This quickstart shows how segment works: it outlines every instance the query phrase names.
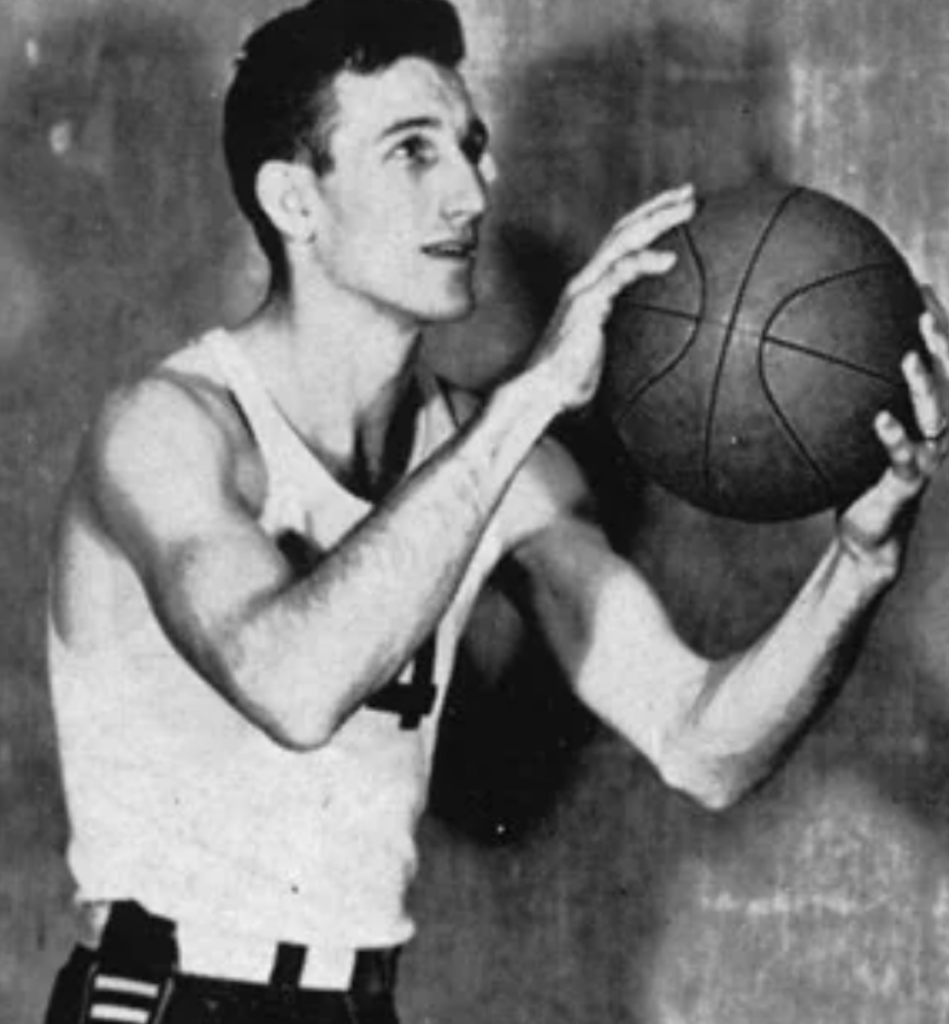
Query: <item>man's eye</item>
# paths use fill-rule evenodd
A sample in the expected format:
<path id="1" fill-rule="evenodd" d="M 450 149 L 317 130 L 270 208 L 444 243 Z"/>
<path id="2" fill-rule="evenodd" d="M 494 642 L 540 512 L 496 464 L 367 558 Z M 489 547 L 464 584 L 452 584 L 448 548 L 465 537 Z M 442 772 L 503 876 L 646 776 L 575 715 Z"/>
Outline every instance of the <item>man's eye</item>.
<path id="1" fill-rule="evenodd" d="M 411 136 L 402 140 L 394 149 L 394 155 L 404 161 L 415 164 L 427 164 L 433 162 L 436 156 L 434 147 L 429 140 L 419 136 Z"/>

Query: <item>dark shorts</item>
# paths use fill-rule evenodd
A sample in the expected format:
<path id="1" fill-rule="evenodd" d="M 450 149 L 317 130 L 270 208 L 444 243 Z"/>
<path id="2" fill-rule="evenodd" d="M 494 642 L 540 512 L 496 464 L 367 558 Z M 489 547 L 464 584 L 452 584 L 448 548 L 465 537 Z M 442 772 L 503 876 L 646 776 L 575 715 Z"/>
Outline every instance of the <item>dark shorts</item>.
<path id="1" fill-rule="evenodd" d="M 150 930 L 150 922 L 159 921 L 134 906 L 127 908 L 110 922 L 99 951 L 77 946 L 57 977 L 46 1016 L 46 1024 L 100 1024 L 111 1021 L 120 1024 L 398 1024 L 394 1004 L 395 952 L 381 951 L 361 954 L 349 989 L 341 992 L 296 987 L 291 973 L 277 969 L 269 985 L 212 978 L 180 972 L 177 965 L 173 931 Z"/>

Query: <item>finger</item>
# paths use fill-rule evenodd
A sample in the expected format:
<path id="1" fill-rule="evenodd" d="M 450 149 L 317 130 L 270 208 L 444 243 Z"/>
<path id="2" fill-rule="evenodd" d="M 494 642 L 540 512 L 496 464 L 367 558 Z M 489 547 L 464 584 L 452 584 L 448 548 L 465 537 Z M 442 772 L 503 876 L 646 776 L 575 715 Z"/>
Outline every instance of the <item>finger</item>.
<path id="1" fill-rule="evenodd" d="M 920 288 L 926 310 L 932 317 L 938 330 L 944 335 L 949 334 L 949 313 L 930 284 L 923 284 Z"/>
<path id="2" fill-rule="evenodd" d="M 671 192 L 665 193 L 653 202 L 632 211 L 616 222 L 601 247 L 601 251 L 615 249 L 618 245 L 627 247 L 641 237 L 646 245 L 662 232 L 692 216 L 696 208 L 697 202 L 694 190 L 690 185 Z"/>
<path id="3" fill-rule="evenodd" d="M 695 186 L 689 182 L 677 187 L 665 190 L 657 194 L 649 200 L 630 211 L 617 221 L 617 227 L 636 217 L 649 216 L 664 207 L 694 198 L 695 194 Z"/>
<path id="4" fill-rule="evenodd" d="M 941 321 L 940 316 L 931 310 L 927 310 L 920 318 L 920 330 L 932 363 L 932 367 L 942 382 L 949 382 L 949 327 Z"/>
<path id="5" fill-rule="evenodd" d="M 888 534 L 899 515 L 922 491 L 926 478 L 920 471 L 915 458 L 914 447 L 902 425 L 890 413 L 880 413 L 874 424 L 874 429 L 888 453 L 889 464 L 875 485 L 861 496 L 847 511 L 841 524 L 865 547 L 872 546 Z"/>
<path id="6" fill-rule="evenodd" d="M 585 318 L 590 317 L 601 325 L 605 322 L 615 298 L 623 289 L 638 279 L 647 276 L 657 276 L 665 273 L 676 263 L 676 255 L 669 251 L 649 249 L 629 254 L 610 265 L 598 279 L 589 283 L 582 289 L 578 289 L 575 283 L 571 291 L 570 315 Z"/>
<path id="7" fill-rule="evenodd" d="M 674 228 L 688 220 L 694 210 L 688 206 L 667 208 L 657 212 L 648 223 L 631 225 L 624 231 L 613 238 L 598 251 L 576 279 L 576 284 L 581 290 L 595 283 L 611 270 L 614 264 L 646 250 L 655 242 Z"/>
<path id="8" fill-rule="evenodd" d="M 640 211 L 636 211 L 618 223 L 576 279 L 578 286 L 582 288 L 603 276 L 611 264 L 637 250 L 643 250 L 669 231 L 690 219 L 695 211 L 695 196 L 689 191 L 674 200 L 655 206 L 644 216 Z"/>
<path id="9" fill-rule="evenodd" d="M 911 352 L 902 360 L 902 371 L 910 393 L 916 423 L 923 438 L 931 441 L 940 440 L 946 425 L 946 413 L 941 404 L 939 395 L 933 375 L 927 369 L 919 352 Z"/>
<path id="10" fill-rule="evenodd" d="M 901 515 L 917 501 L 931 476 L 938 458 L 931 458 L 927 451 L 930 446 L 914 444 L 902 424 L 887 411 L 878 415 L 874 423 L 874 430 L 886 450 L 889 464 L 877 483 L 857 499 L 846 511 L 840 522 L 842 536 L 848 536 L 864 548 L 872 547 L 886 538 Z"/>
<path id="11" fill-rule="evenodd" d="M 612 263 L 598 281 L 590 287 L 596 289 L 607 303 L 611 303 L 617 294 L 636 280 L 646 276 L 659 276 L 668 272 L 675 264 L 677 259 L 676 254 L 668 250 L 654 249 L 647 249 L 628 254 Z"/>
<path id="12" fill-rule="evenodd" d="M 620 229 L 630 221 L 649 216 L 667 206 L 676 204 L 694 197 L 695 189 L 691 182 L 658 193 L 648 200 L 630 209 L 615 221 L 609 233 Z"/>
<path id="13" fill-rule="evenodd" d="M 876 417 L 874 427 L 878 437 L 886 450 L 889 463 L 889 471 L 884 477 L 883 484 L 890 476 L 894 498 L 901 497 L 905 499 L 914 496 L 925 481 L 926 475 L 922 470 L 918 456 L 922 446 L 914 443 L 901 423 L 891 413 L 883 412 Z"/>

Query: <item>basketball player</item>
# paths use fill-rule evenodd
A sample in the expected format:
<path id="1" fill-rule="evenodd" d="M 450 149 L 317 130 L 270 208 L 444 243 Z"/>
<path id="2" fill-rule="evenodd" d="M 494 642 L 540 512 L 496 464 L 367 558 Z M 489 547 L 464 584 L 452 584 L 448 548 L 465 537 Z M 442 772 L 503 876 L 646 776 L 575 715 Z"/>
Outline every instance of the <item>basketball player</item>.
<path id="1" fill-rule="evenodd" d="M 767 774 L 830 684 L 837 655 L 866 610 L 897 577 L 902 544 L 897 525 L 925 488 L 943 456 L 949 364 L 946 337 L 925 317 L 933 370 L 915 356 L 905 364 L 922 443 L 883 411 L 875 427 L 891 463 L 879 483 L 844 513 L 828 549 L 779 623 L 743 654 L 712 664 L 683 645 L 642 575 L 608 547 L 580 471 L 546 432 L 558 415 L 584 406 L 597 389 L 603 357 L 602 325 L 616 293 L 636 278 L 669 270 L 660 236 L 693 215 L 696 200 L 688 186 L 663 193 L 622 218 L 568 287 L 526 367 L 478 404 L 435 379 L 418 359 L 423 328 L 471 312 L 475 258 L 492 174 L 486 134 L 457 67 L 464 47 L 456 15 L 446 0 L 316 0 L 270 22 L 249 40 L 227 99 L 225 145 L 236 194 L 273 266 L 272 288 L 260 309 L 238 327 L 212 330 L 109 399 L 89 435 L 64 503 L 53 564 L 49 657 L 71 829 L 69 859 L 88 933 L 58 977 L 48 1020 L 61 1022 L 395 1021 L 393 990 L 398 950 L 414 933 L 404 900 L 417 860 L 413 832 L 424 805 L 437 723 L 459 635 L 482 583 L 501 558 L 515 559 L 527 575 L 538 617 L 580 698 L 652 762 L 665 781 L 712 809 L 726 807 Z"/>

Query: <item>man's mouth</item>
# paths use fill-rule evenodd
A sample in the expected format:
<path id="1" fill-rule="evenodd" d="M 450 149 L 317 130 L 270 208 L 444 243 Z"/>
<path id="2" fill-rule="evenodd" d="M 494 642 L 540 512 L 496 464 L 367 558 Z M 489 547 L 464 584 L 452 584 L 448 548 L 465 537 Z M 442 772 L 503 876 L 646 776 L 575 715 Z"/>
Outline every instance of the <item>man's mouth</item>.
<path id="1" fill-rule="evenodd" d="M 478 244 L 476 237 L 472 235 L 466 235 L 455 238 L 445 239 L 422 246 L 422 251 L 427 255 L 437 258 L 464 261 L 473 260 L 477 252 Z"/>

